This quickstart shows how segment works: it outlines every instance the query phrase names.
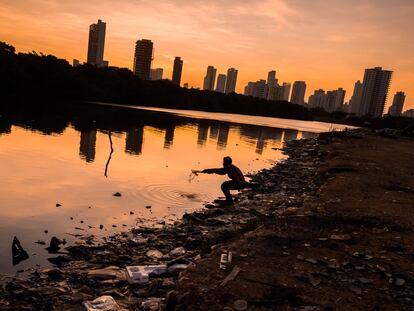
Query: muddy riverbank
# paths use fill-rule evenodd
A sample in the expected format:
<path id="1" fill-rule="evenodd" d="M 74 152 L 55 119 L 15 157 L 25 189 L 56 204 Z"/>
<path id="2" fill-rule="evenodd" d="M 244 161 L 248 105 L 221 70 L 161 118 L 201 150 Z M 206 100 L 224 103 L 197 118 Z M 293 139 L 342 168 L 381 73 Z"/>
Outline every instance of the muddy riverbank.
<path id="1" fill-rule="evenodd" d="M 109 236 L 104 246 L 87 243 L 62 249 L 52 258 L 57 268 L 29 271 L 22 277 L 6 281 L 0 290 L 0 310 L 85 310 L 83 303 L 105 295 L 113 297 L 120 307 L 130 310 L 224 310 L 268 310 L 326 310 L 330 309 L 357 310 L 399 310 L 410 307 L 414 298 L 413 283 L 412 223 L 414 219 L 410 210 L 413 200 L 413 162 L 414 142 L 406 138 L 384 138 L 364 132 L 327 135 L 318 138 L 288 142 L 285 147 L 288 158 L 274 167 L 252 176 L 252 188 L 242 192 L 235 207 L 223 209 L 210 206 L 202 212 L 186 214 L 181 222 L 156 229 L 138 228 L 127 233 Z M 160 276 L 150 275 L 149 280 L 136 285 L 128 282 L 125 267 L 151 265 L 167 265 Z M 219 269 L 220 254 L 229 250 L 233 252 L 233 260 L 226 270 Z M 233 270 L 233 278 L 223 281 Z"/>

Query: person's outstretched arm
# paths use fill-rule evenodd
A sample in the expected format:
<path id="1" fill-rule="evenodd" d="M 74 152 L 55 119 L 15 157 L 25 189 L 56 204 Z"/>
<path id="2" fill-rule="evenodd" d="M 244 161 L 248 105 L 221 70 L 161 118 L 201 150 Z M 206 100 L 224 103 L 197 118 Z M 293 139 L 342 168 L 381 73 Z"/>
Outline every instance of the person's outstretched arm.
<path id="1" fill-rule="evenodd" d="M 201 173 L 212 174 L 216 174 L 223 175 L 227 174 L 227 172 L 225 168 L 214 168 L 210 169 L 205 169 L 201 171 Z"/>

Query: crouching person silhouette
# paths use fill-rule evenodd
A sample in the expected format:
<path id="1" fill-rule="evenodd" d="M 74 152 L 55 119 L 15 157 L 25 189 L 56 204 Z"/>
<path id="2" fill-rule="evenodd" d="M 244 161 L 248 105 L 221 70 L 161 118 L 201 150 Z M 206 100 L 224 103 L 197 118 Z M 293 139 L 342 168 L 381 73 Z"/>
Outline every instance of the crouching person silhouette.
<path id="1" fill-rule="evenodd" d="M 228 206 L 233 205 L 234 203 L 230 190 L 241 190 L 246 186 L 246 182 L 242 172 L 238 167 L 232 164 L 232 158 L 228 156 L 223 158 L 223 167 L 219 168 L 205 169 L 196 173 L 216 174 L 223 175 L 227 175 L 231 179 L 222 183 L 221 188 L 224 194 L 226 199 L 223 205 Z"/>

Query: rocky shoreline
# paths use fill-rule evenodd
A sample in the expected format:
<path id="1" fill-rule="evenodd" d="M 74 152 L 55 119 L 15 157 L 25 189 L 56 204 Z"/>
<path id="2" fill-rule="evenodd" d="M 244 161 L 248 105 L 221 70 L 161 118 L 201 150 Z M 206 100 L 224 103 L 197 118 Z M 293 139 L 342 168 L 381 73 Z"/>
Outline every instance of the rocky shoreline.
<path id="1" fill-rule="evenodd" d="M 345 141 L 349 143 L 364 141 L 366 133 L 358 131 L 322 134 L 317 138 L 287 142 L 283 150 L 289 157 L 270 169 L 266 169 L 251 177 L 253 187 L 240 193 L 235 208 L 218 208 L 211 206 L 202 211 L 184 215 L 181 222 L 156 229 L 138 228 L 126 233 L 109 237 L 106 244 L 101 246 L 72 246 L 66 248 L 67 254 L 57 256 L 52 260 L 56 268 L 38 269 L 23 279 L 15 278 L 0 287 L 0 310 L 91 310 L 82 303 L 104 296 L 112 297 L 113 308 L 109 310 L 248 310 L 271 310 L 276 307 L 281 310 L 310 310 L 359 309 L 341 307 L 341 303 L 352 297 L 361 310 L 366 310 L 366 304 L 360 304 L 366 288 L 376 282 L 370 274 L 380 275 L 392 287 L 384 296 L 392 308 L 383 309 L 379 303 L 368 304 L 371 310 L 393 310 L 395 306 L 410 306 L 411 300 L 392 300 L 399 295 L 391 289 L 404 290 L 408 298 L 414 295 L 410 287 L 414 277 L 407 273 L 394 274 L 386 264 L 376 262 L 375 251 L 354 250 L 358 230 L 369 225 L 369 221 L 362 222 L 360 217 L 327 217 L 326 206 L 342 204 L 339 196 L 322 201 L 324 187 L 339 174 L 354 170 L 346 165 L 326 166 L 326 162 L 336 154 L 331 149 Z M 132 284 L 126 273 L 126 266 L 143 266 L 148 265 L 165 265 L 165 269 L 158 275 L 149 275 L 149 280 L 138 284 Z M 233 261 L 226 270 L 219 269 L 220 255 L 227 250 L 233 251 Z M 377 219 L 369 229 L 382 230 L 393 228 L 390 223 L 386 227 L 381 219 Z M 346 282 L 347 294 L 332 299 L 345 289 L 332 290 L 340 282 Z M 243 277 L 251 286 L 238 281 L 240 270 Z M 323 254 L 311 254 L 319 248 L 323 248 Z M 398 251 L 405 253 L 410 252 L 404 247 Z M 293 284 L 291 280 L 302 282 L 302 285 Z M 353 221 L 359 229 L 350 228 Z M 284 271 L 293 263 L 292 271 Z M 337 258 L 332 254 L 341 255 Z M 254 298 L 248 298 L 251 293 Z"/>
<path id="2" fill-rule="evenodd" d="M 107 243 L 101 246 L 71 246 L 66 248 L 68 254 L 55 256 L 51 260 L 57 268 L 37 269 L 26 278 L 14 278 L 0 289 L 0 310 L 47 310 L 55 308 L 63 309 L 67 308 L 72 309 L 78 307 L 83 311 L 82 302 L 104 295 L 111 295 L 117 300 L 118 304 L 132 310 L 137 309 L 150 297 L 160 298 L 160 304 L 166 304 L 169 293 L 174 287 L 180 277 L 179 273 L 165 273 L 159 278 L 151 278 L 147 284 L 135 285 L 129 284 L 123 273 L 125 266 L 162 264 L 181 259 L 197 264 L 197 260 L 208 255 L 216 245 L 235 238 L 242 233 L 253 230 L 264 223 L 271 212 L 299 205 L 298 201 L 306 199 L 308 193 L 315 191 L 318 187 L 310 182 L 315 173 L 318 161 L 318 143 L 315 139 L 288 142 L 284 150 L 289 156 L 286 160 L 271 169 L 261 171 L 256 175 L 250 176 L 254 187 L 238 195 L 238 203 L 232 208 L 217 208 L 212 204 L 202 211 L 184 215 L 180 223 L 157 229 L 141 228 L 122 234 L 109 237 Z M 115 270 L 96 276 L 91 271 L 115 266 Z"/>

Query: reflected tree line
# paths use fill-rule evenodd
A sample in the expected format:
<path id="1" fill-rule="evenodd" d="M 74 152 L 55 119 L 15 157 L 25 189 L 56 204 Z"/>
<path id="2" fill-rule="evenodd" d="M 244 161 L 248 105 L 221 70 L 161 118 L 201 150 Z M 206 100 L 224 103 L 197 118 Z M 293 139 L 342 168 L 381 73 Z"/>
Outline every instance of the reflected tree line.
<path id="1" fill-rule="evenodd" d="M 297 139 L 299 132 L 295 130 L 260 127 L 244 125 L 240 127 L 236 127 L 241 140 L 254 148 L 257 154 L 262 154 L 269 142 L 281 146 L 282 141 L 285 141 Z M 196 142 L 199 147 L 205 147 L 208 141 L 216 143 L 217 150 L 225 150 L 227 146 L 230 129 L 235 126 L 231 124 L 211 124 L 200 122 L 193 125 L 197 128 L 197 140 Z M 125 131 L 125 152 L 131 155 L 142 155 L 145 132 L 149 130 L 145 128 L 146 124 L 141 124 Z M 81 130 L 80 137 L 80 144 L 79 153 L 81 158 L 88 162 L 93 162 L 95 158 L 96 148 L 96 140 L 98 129 L 91 129 L 87 130 Z M 176 126 L 173 124 L 163 128 L 158 128 L 157 134 L 164 135 L 164 140 L 163 149 L 170 149 L 173 145 Z M 316 134 L 302 132 L 302 137 L 312 137 Z"/>
<path id="2" fill-rule="evenodd" d="M 255 148 L 256 153 L 262 154 L 268 143 L 279 144 L 284 141 L 298 138 L 298 130 L 286 130 L 274 128 L 209 120 L 196 120 L 164 113 L 111 107 L 94 106 L 77 108 L 71 104 L 57 109 L 51 109 L 47 106 L 42 109 L 30 109 L 26 107 L 2 114 L 0 109 L 0 134 L 10 134 L 13 125 L 18 126 L 47 135 L 52 134 L 61 134 L 68 126 L 72 126 L 80 133 L 79 156 L 87 162 L 94 162 L 96 154 L 96 142 L 98 131 L 108 135 L 108 151 L 112 146 L 111 133 L 116 136 L 125 134 L 125 152 L 132 155 L 141 155 L 143 148 L 145 131 L 152 129 L 164 137 L 163 148 L 169 149 L 173 146 L 176 128 L 186 126 L 191 126 L 197 129 L 194 142 L 200 147 L 205 147 L 208 141 L 215 142 L 218 150 L 225 150 L 228 143 L 230 129 L 235 128 L 241 140 Z M 302 136 L 309 136 L 315 134 L 302 132 Z"/>

